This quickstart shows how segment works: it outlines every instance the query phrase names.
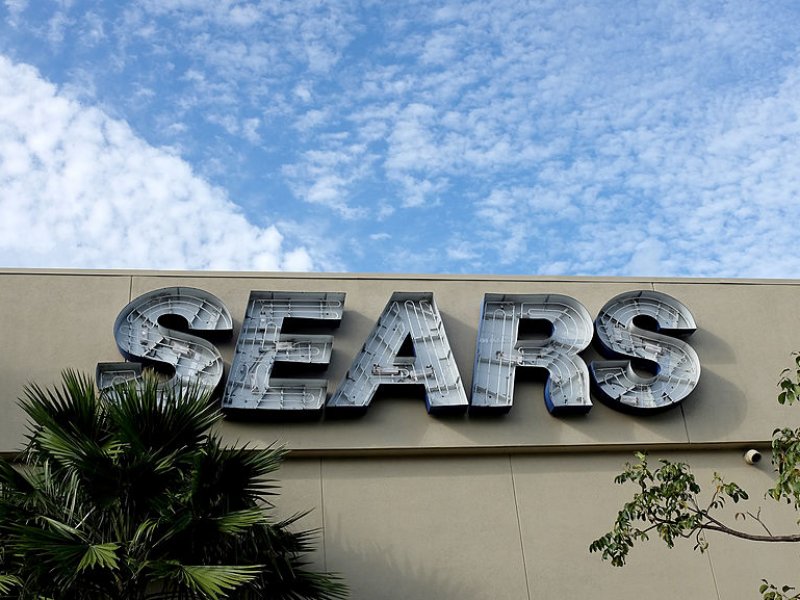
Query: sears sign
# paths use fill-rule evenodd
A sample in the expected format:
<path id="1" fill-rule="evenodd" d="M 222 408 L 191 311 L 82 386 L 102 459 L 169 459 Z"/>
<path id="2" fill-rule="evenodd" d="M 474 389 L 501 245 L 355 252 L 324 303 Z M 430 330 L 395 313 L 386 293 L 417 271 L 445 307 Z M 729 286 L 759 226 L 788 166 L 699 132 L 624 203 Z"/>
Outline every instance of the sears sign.
<path id="1" fill-rule="evenodd" d="M 327 379 L 308 377 L 311 366 L 323 371 L 330 359 L 335 337 L 319 329 L 324 325 L 337 327 L 345 311 L 345 293 L 254 291 L 250 295 L 222 398 L 222 407 L 230 412 L 268 411 L 297 414 L 323 411 L 365 412 L 381 385 L 421 385 L 429 412 L 503 413 L 512 408 L 515 375 L 517 368 L 536 367 L 546 370 L 545 402 L 551 414 L 584 413 L 592 408 L 591 393 L 610 406 L 629 412 L 652 413 L 678 405 L 696 387 L 700 373 L 699 358 L 684 339 L 697 329 L 688 307 L 669 295 L 653 291 L 625 292 L 607 301 L 594 320 L 579 300 L 560 294 L 485 294 L 476 339 L 471 395 L 468 400 L 433 293 L 394 292 L 334 394 L 327 398 Z M 216 296 L 196 288 L 172 287 L 144 293 L 125 307 L 116 320 L 113 333 L 121 353 L 130 363 L 99 363 L 97 370 L 98 385 L 105 388 L 140 375 L 143 364 L 171 367 L 175 375 L 165 384 L 190 383 L 215 389 L 223 383 L 224 361 L 214 342 L 231 336 L 234 324 L 228 309 Z M 300 367 L 300 377 L 274 378 L 276 363 L 290 363 Z M 580 355 L 593 341 L 606 360 L 584 362 Z M 540 328 L 539 335 L 529 339 L 519 333 L 534 324 Z M 294 320 L 291 333 L 286 331 L 287 322 Z M 317 333 L 295 333 L 304 329 Z"/>

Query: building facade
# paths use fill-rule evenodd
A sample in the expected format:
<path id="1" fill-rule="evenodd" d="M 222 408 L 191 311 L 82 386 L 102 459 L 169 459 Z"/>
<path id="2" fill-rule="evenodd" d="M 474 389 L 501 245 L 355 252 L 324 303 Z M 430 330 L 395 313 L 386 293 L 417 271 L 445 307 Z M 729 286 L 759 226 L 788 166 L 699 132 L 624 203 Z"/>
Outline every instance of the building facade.
<path id="1" fill-rule="evenodd" d="M 321 529 L 315 566 L 343 574 L 355 598 L 520 599 L 547 598 L 757 598 L 760 579 L 800 586 L 797 574 L 800 546 L 752 543 L 709 535 L 710 549 L 701 556 L 689 539 L 670 552 L 656 539 L 634 550 L 626 568 L 618 570 L 587 551 L 591 541 L 609 529 L 619 507 L 635 490 L 614 485 L 613 478 L 636 451 L 691 463 L 699 480 L 709 487 L 715 471 L 747 488 L 753 498 L 746 508 L 761 513 L 774 532 L 795 532 L 797 514 L 761 496 L 774 480 L 767 450 L 773 428 L 800 425 L 800 409 L 778 406 L 776 382 L 800 346 L 800 281 L 786 281 L 369 275 L 7 270 L 0 272 L 0 452 L 9 457 L 24 443 L 25 418 L 15 403 L 26 383 L 55 384 L 62 369 L 73 367 L 93 374 L 99 363 L 122 362 L 117 323 L 124 308 L 141 296 L 163 288 L 199 289 L 218 299 L 232 316 L 232 331 L 209 342 L 222 358 L 221 392 L 229 380 L 252 381 L 236 365 L 237 345 L 256 291 L 271 311 L 276 294 L 317 293 L 343 302 L 333 324 L 300 319 L 282 332 L 290 342 L 312 335 L 331 354 L 271 374 L 288 391 L 299 380 L 304 394 L 318 383 L 328 407 L 297 417 L 296 395 L 286 394 L 287 404 L 236 404 L 222 397 L 233 409 L 221 429 L 227 441 L 252 445 L 285 444 L 292 452 L 279 475 L 283 489 L 277 507 L 284 515 L 311 508 L 302 525 Z M 674 299 L 691 311 L 697 331 L 682 340 L 696 353 L 701 372 L 684 399 L 663 410 L 624 411 L 598 400 L 597 384 L 581 410 L 556 412 L 545 400 L 544 370 L 517 370 L 509 404 L 497 410 L 438 410 L 429 385 L 390 379 L 417 366 L 420 373 L 435 371 L 420 342 L 393 348 L 391 365 L 374 358 L 376 326 L 385 321 L 392 302 L 426 301 L 436 309 L 439 351 L 452 353 L 445 362 L 463 386 L 465 402 L 475 405 L 473 385 L 477 348 L 491 336 L 478 331 L 486 316 L 488 298 L 570 298 L 595 320 L 611 300 L 638 291 Z M 344 396 L 366 402 L 355 410 L 334 411 L 346 376 L 355 374 L 364 351 L 371 351 L 356 382 L 393 383 L 374 395 L 363 391 Z M 533 348 L 546 346 L 555 331 L 513 323 L 516 341 Z M 587 365 L 605 360 L 595 342 L 578 355 Z M 743 453 L 753 447 L 767 456 L 755 466 L 744 463 Z M 639 380 L 646 382 L 654 373 L 637 363 Z M 250 347 L 250 360 L 264 348 Z M 732 522 L 737 506 L 724 513 Z"/>

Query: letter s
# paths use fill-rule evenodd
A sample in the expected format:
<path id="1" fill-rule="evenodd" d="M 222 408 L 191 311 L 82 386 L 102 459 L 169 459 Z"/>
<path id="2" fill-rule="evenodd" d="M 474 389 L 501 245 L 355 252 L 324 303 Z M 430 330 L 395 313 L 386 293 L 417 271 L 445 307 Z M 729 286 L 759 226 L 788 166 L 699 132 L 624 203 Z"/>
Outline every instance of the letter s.
<path id="1" fill-rule="evenodd" d="M 595 392 L 600 399 L 613 408 L 626 412 L 649 413 L 661 411 L 677 405 L 696 388 L 700 374 L 700 363 L 697 354 L 689 344 L 674 337 L 691 335 L 696 329 L 694 318 L 687 307 L 669 295 L 653 291 L 634 291 L 620 294 L 608 302 L 600 311 L 595 321 L 596 336 L 602 353 L 610 358 L 631 358 L 654 371 L 653 377 L 645 377 L 635 372 L 630 360 L 593 361 L 590 367 Z M 637 325 L 643 318 L 654 323 L 656 333 Z"/>
<path id="2" fill-rule="evenodd" d="M 214 345 L 204 339 L 173 329 L 172 319 L 179 316 L 186 322 L 189 330 L 214 334 L 218 337 L 229 337 L 232 332 L 232 318 L 227 308 L 219 298 L 203 290 L 186 287 L 169 287 L 148 292 L 139 296 L 122 309 L 114 324 L 115 341 L 122 355 L 133 363 L 100 363 L 97 367 L 97 387 L 105 388 L 138 376 L 141 372 L 141 363 L 156 365 L 169 365 L 174 371 L 173 377 L 163 385 L 194 384 L 209 389 L 216 389 L 222 378 L 224 367 L 222 357 Z"/>

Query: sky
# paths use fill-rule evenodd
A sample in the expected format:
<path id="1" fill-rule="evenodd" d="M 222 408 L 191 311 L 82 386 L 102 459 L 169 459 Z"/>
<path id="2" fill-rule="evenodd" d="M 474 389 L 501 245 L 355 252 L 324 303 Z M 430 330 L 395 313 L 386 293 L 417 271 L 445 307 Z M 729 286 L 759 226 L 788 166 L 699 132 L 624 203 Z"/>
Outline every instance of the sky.
<path id="1" fill-rule="evenodd" d="M 385 272 L 416 273 L 800 278 L 800 3 L 792 1 L 612 2 L 537 1 L 211 0 L 0 0 L 0 267 L 34 267 Z"/>

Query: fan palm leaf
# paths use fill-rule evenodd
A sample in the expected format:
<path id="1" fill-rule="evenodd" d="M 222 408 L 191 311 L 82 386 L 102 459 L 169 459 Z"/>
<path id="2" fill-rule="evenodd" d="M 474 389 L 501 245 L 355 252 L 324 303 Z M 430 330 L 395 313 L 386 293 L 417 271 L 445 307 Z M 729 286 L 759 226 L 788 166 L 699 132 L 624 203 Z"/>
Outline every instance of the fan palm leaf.
<path id="1" fill-rule="evenodd" d="M 268 477 L 278 469 L 285 452 L 278 448 L 226 448 L 210 430 L 222 417 L 205 390 L 185 386 L 165 387 L 152 375 L 99 394 L 88 376 L 66 371 L 61 385 L 53 390 L 30 385 L 20 403 L 30 420 L 28 443 L 15 465 L 0 460 L 0 598 L 71 600 L 118 598 L 126 600 L 251 598 L 324 599 L 345 598 L 345 588 L 335 575 L 309 571 L 303 555 L 313 548 L 313 533 L 297 529 L 296 519 L 280 520 L 270 519 L 268 497 L 277 493 L 277 485 Z"/>

